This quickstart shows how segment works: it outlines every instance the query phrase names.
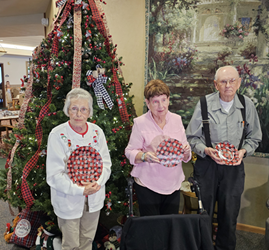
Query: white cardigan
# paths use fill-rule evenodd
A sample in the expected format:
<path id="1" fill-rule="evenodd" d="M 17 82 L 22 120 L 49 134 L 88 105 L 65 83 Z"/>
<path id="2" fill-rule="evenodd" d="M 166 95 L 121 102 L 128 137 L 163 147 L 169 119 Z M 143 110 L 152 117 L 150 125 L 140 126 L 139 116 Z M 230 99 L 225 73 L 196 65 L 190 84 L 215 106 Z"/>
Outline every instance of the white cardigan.
<path id="1" fill-rule="evenodd" d="M 50 132 L 48 140 L 47 151 L 46 170 L 47 182 L 51 189 L 51 201 L 55 214 L 62 219 L 71 219 L 80 218 L 83 212 L 85 200 L 85 196 L 83 195 L 84 187 L 74 184 L 67 174 L 67 169 L 66 164 L 72 150 L 82 146 L 89 146 L 89 144 L 98 151 L 102 158 L 103 164 L 103 170 L 101 175 L 97 182 L 101 187 L 99 191 L 94 194 L 88 196 L 88 200 L 89 212 L 95 212 L 101 209 L 104 205 L 105 193 L 105 184 L 110 177 L 111 169 L 111 161 L 104 133 L 100 127 L 94 124 L 88 122 L 88 130 L 86 134 L 82 136 L 82 135 L 74 131 L 70 126 L 68 122 L 66 122 L 56 127 Z M 68 146 L 68 140 L 71 140 L 71 147 Z"/>

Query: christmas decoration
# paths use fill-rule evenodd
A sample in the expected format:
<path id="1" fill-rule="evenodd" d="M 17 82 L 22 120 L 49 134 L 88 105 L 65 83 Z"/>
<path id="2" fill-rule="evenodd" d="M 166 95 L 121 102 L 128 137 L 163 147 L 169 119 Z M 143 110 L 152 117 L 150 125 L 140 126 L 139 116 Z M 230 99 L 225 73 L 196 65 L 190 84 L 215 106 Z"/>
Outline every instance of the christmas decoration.
<path id="1" fill-rule="evenodd" d="M 7 243 L 9 243 L 12 236 L 15 228 L 20 218 L 20 215 L 18 215 L 13 219 L 12 223 L 12 227 L 9 222 L 8 224 L 7 222 L 6 229 L 6 230 L 4 234 L 4 238 Z"/>
<path id="2" fill-rule="evenodd" d="M 89 182 L 96 181 L 98 180 L 102 172 L 103 166 L 103 164 L 102 159 L 100 155 L 93 147 L 88 146 L 84 146 L 78 148 L 72 152 L 67 162 L 67 166 L 68 174 L 71 180 L 75 183 L 82 186 L 81 181 Z"/>
<path id="3" fill-rule="evenodd" d="M 40 224 L 40 217 L 41 213 L 39 212 L 33 212 L 28 208 L 23 210 L 22 211 L 19 215 L 19 220 L 18 220 L 11 237 L 9 241 L 9 243 L 13 243 L 24 247 L 30 248 L 35 245 L 35 241 L 37 236 L 37 230 Z"/>
<path id="4" fill-rule="evenodd" d="M 55 3 L 60 9 L 54 21 L 54 28 L 34 51 L 27 81 L 24 81 L 25 97 L 20 111 L 18 124 L 11 135 L 11 139 L 4 141 L 12 146 L 5 169 L 0 171 L 0 198 L 7 200 L 14 207 L 29 208 L 33 211 L 41 211 L 48 215 L 56 222 L 50 199 L 50 189 L 46 182 L 46 155 L 48 134 L 56 126 L 65 122 L 69 119 L 62 111 L 66 94 L 73 88 L 80 87 L 90 92 L 93 97 L 93 115 L 88 121 L 98 124 L 104 130 L 112 161 L 112 174 L 106 186 L 111 195 L 105 203 L 110 205 L 103 208 L 111 212 L 120 212 L 127 215 L 128 207 L 124 206 L 128 200 L 125 194 L 126 179 L 129 174 L 131 167 L 124 155 L 124 150 L 128 142 L 128 138 L 135 113 L 132 98 L 129 94 L 131 84 L 125 84 L 119 65 L 123 65 L 117 57 L 116 48 L 113 44 L 111 36 L 108 32 L 105 16 L 100 1 L 88 0 L 81 1 L 63 0 Z M 93 78 L 89 78 L 88 72 L 92 72 Z"/>
<path id="5" fill-rule="evenodd" d="M 158 145 L 157 149 L 156 154 L 162 165 L 168 167 L 174 167 L 176 166 L 182 161 L 184 152 L 182 143 L 180 143 L 177 139 L 169 138 L 164 140 Z"/>
<path id="6" fill-rule="evenodd" d="M 225 163 L 225 165 L 233 165 L 237 163 L 240 159 L 239 158 L 239 154 L 237 149 L 234 145 L 227 142 L 223 142 L 225 143 L 218 143 L 215 148 L 216 148 L 216 151 L 214 153 L 218 158 L 222 159 Z"/>
<path id="7" fill-rule="evenodd" d="M 40 223 L 41 225 L 37 230 L 37 237 L 35 243 L 35 250 L 61 250 L 62 248 L 62 241 L 60 236 L 60 232 L 51 220 L 51 218 L 47 216 L 42 215 L 40 219 Z"/>

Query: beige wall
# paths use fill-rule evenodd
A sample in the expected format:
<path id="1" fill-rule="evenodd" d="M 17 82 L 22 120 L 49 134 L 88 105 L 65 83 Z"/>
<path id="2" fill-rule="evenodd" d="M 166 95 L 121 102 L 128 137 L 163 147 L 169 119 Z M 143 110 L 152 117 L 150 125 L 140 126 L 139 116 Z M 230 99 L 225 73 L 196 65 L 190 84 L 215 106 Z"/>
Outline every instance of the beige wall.
<path id="1" fill-rule="evenodd" d="M 45 14 L 46 18 L 50 19 L 49 20 L 49 23 L 46 29 L 46 34 L 44 35 L 48 36 L 47 35 L 53 28 L 53 20 L 58 11 L 58 8 L 56 8 L 56 0 L 51 0 L 51 4 L 49 5 L 47 10 Z"/>
<path id="2" fill-rule="evenodd" d="M 122 67 L 123 74 L 126 82 L 132 82 L 133 84 L 130 94 L 135 96 L 134 99 L 135 108 L 138 116 L 142 114 L 144 101 L 143 95 L 144 85 L 144 71 L 145 49 L 145 0 L 134 0 L 130 1 L 122 0 L 114 0 L 112 1 L 107 1 L 107 5 L 104 5 L 107 21 L 111 36 L 112 34 L 113 43 L 118 45 L 118 55 L 123 57 L 122 61 L 126 65 Z"/>
<path id="3" fill-rule="evenodd" d="M 126 65 L 122 67 L 123 75 L 126 83 L 132 82 L 133 84 L 130 94 L 134 96 L 134 102 L 136 111 L 138 116 L 143 113 L 144 97 L 143 99 L 144 81 L 144 71 L 145 49 L 145 0 L 134 0 L 130 1 L 122 0 L 115 0 L 111 1 L 107 1 L 107 5 L 102 5 L 105 12 L 109 30 L 113 40 L 113 43 L 118 45 L 117 47 L 118 57 L 123 57 L 122 62 Z M 47 33 L 51 31 L 52 17 L 56 14 L 58 9 L 55 8 L 55 0 L 52 0 L 52 5 L 47 9 L 46 15 L 49 19 L 49 27 Z"/>

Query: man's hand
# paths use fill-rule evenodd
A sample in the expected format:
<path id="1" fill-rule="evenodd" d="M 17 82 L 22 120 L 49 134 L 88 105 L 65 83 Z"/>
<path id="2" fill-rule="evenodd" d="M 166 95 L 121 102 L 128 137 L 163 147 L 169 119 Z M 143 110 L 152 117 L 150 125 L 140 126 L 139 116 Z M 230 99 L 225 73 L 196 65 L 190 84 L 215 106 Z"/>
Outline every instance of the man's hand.
<path id="1" fill-rule="evenodd" d="M 238 152 L 238 157 L 239 159 L 237 163 L 233 164 L 235 166 L 240 165 L 246 152 L 246 149 L 240 149 Z"/>
<path id="2" fill-rule="evenodd" d="M 204 151 L 206 155 L 210 156 L 217 164 L 221 165 L 225 165 L 225 163 L 223 159 L 222 160 L 219 156 L 215 156 L 217 155 L 215 154 L 219 152 L 217 150 L 210 147 L 206 147 Z"/>
<path id="3" fill-rule="evenodd" d="M 81 185 L 82 183 L 85 188 L 83 194 L 84 195 L 90 195 L 95 193 L 100 190 L 101 186 L 96 183 L 98 182 L 87 182 L 81 181 Z"/>

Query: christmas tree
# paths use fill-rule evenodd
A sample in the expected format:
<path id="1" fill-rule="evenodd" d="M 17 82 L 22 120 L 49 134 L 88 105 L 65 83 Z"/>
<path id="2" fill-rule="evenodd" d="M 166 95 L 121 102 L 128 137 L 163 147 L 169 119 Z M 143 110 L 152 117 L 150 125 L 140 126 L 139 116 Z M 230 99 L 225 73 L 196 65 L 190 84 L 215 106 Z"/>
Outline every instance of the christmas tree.
<path id="1" fill-rule="evenodd" d="M 50 200 L 50 189 L 46 182 L 46 151 L 48 135 L 53 128 L 69 119 L 62 111 L 66 94 L 73 88 L 80 87 L 90 92 L 93 97 L 93 116 L 88 120 L 102 127 L 105 134 L 112 161 L 112 174 L 106 186 L 107 196 L 105 207 L 107 213 L 114 212 L 126 214 L 128 210 L 128 198 L 125 193 L 126 179 L 130 171 L 130 165 L 124 155 L 124 150 L 127 145 L 132 122 L 135 112 L 129 92 L 131 84 L 125 84 L 120 70 L 121 60 L 117 58 L 116 47 L 113 43 L 109 34 L 101 3 L 106 3 L 101 0 L 86 0 L 82 1 L 66 0 L 59 0 L 55 3 L 60 9 L 54 21 L 54 28 L 35 50 L 30 69 L 30 78 L 25 80 L 25 102 L 21 105 L 19 122 L 12 135 L 10 140 L 6 141 L 11 147 L 5 170 L 1 171 L 0 184 L 0 198 L 7 200 L 14 207 L 26 208 L 30 206 L 32 211 L 42 211 L 55 218 Z"/>

